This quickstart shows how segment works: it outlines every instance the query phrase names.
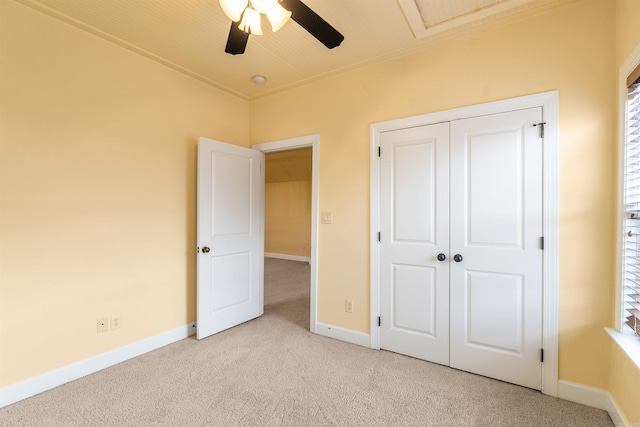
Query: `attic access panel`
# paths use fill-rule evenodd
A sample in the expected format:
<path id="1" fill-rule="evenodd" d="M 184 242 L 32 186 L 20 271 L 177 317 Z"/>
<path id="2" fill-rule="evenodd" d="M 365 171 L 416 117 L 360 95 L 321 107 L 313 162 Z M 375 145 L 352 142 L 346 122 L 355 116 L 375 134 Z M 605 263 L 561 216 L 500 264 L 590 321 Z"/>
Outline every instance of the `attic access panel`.
<path id="1" fill-rule="evenodd" d="M 416 38 L 420 39 L 437 33 L 497 15 L 506 12 L 513 11 L 517 8 L 535 0 L 398 0 L 402 10 Z"/>

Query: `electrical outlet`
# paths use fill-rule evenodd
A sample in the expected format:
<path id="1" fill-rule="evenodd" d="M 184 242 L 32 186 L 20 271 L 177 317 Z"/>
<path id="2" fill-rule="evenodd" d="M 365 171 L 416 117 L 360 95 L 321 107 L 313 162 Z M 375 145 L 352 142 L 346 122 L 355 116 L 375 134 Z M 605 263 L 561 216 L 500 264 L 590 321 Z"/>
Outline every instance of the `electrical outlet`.
<path id="1" fill-rule="evenodd" d="M 121 328 L 122 324 L 121 316 L 118 314 L 119 315 L 115 315 L 111 316 L 111 330 L 113 330 Z"/>
<path id="2" fill-rule="evenodd" d="M 345 300 L 345 312 L 349 313 L 353 313 L 353 302 L 351 301 Z"/>
<path id="3" fill-rule="evenodd" d="M 101 333 L 108 332 L 109 330 L 109 318 L 107 317 L 97 318 L 97 333 Z"/>

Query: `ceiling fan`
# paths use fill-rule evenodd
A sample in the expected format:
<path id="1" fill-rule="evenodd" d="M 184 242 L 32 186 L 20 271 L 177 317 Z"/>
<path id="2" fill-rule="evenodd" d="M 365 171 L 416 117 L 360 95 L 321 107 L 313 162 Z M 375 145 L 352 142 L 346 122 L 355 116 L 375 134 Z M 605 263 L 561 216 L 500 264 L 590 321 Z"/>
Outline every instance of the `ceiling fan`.
<path id="1" fill-rule="evenodd" d="M 233 21 L 230 30 L 225 49 L 226 53 L 235 55 L 244 53 L 250 34 L 262 34 L 260 23 L 262 13 L 267 16 L 275 32 L 284 25 L 290 17 L 320 42 L 330 49 L 337 47 L 344 40 L 344 36 L 300 0 L 219 0 L 222 8 L 226 15 Z"/>

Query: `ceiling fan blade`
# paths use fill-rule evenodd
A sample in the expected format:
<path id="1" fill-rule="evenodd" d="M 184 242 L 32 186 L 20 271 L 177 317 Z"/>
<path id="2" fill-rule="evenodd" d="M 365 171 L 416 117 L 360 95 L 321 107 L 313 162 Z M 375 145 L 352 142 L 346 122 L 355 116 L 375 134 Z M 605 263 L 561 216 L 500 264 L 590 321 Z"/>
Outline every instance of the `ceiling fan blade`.
<path id="1" fill-rule="evenodd" d="M 281 5 L 292 13 L 291 18 L 327 47 L 331 49 L 339 46 L 344 39 L 344 36 L 322 18 L 306 5 L 299 0 L 282 0 Z"/>
<path id="2" fill-rule="evenodd" d="M 237 22 L 232 22 L 225 50 L 225 52 L 231 54 L 235 55 L 244 53 L 249 38 L 249 34 L 245 32 L 238 28 Z"/>

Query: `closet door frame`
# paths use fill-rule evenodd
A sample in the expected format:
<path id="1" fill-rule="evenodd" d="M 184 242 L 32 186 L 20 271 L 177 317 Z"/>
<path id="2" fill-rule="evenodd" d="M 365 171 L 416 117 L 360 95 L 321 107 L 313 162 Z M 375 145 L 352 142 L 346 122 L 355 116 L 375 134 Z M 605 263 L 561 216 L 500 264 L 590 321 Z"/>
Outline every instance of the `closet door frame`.
<path id="1" fill-rule="evenodd" d="M 535 107 L 542 107 L 544 127 L 543 150 L 543 229 L 545 244 L 543 255 L 543 320 L 542 340 L 544 352 L 544 361 L 542 369 L 542 393 L 558 397 L 558 341 L 559 325 L 558 302 L 558 172 L 557 136 L 558 132 L 558 90 L 476 105 L 372 124 L 370 128 L 370 243 L 370 314 L 370 348 L 380 349 L 380 330 L 378 323 L 380 312 L 380 246 L 378 242 L 378 233 L 380 229 L 380 169 L 378 152 L 380 144 L 380 136 L 383 132 L 427 125 Z"/>

